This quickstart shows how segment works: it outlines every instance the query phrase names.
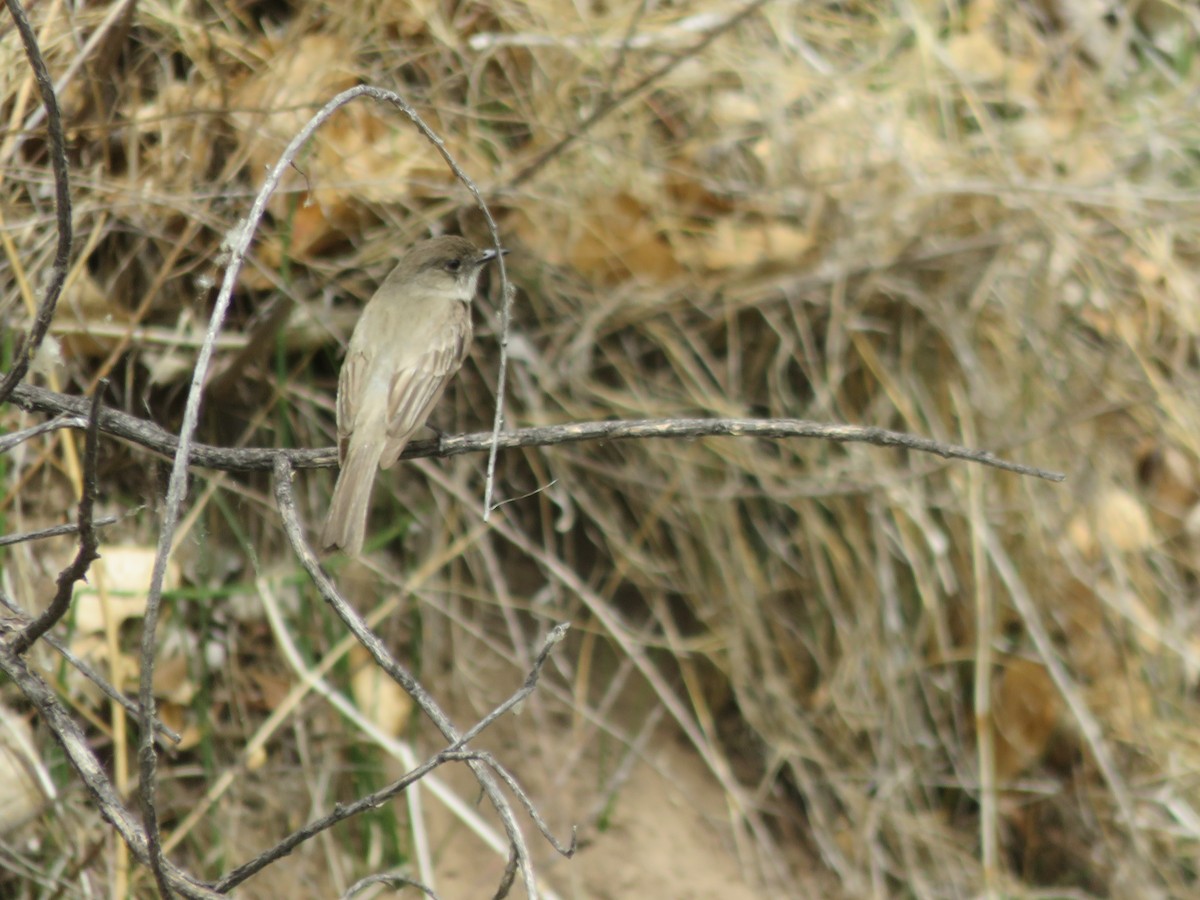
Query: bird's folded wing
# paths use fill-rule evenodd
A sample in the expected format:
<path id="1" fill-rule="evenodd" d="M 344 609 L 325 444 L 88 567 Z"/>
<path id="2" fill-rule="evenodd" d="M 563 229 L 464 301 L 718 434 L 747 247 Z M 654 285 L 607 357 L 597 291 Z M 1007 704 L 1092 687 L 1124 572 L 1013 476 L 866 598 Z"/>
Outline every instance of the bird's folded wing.
<path id="1" fill-rule="evenodd" d="M 469 329 L 457 324 L 442 331 L 433 345 L 410 366 L 401 369 L 394 373 L 389 389 L 387 439 L 380 464 L 385 468 L 393 465 L 413 434 L 423 426 L 433 407 L 440 398 L 450 378 L 460 367 L 465 356 L 470 334 Z"/>

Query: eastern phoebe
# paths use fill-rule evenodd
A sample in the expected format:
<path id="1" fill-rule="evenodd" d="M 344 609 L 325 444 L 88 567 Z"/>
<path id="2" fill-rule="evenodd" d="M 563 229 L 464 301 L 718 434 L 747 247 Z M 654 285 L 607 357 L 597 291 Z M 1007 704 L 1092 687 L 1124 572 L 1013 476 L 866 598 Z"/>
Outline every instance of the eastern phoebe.
<path id="1" fill-rule="evenodd" d="M 347 554 L 359 555 L 363 543 L 376 467 L 391 468 L 415 433 L 420 429 L 466 356 L 472 335 L 471 308 L 481 268 L 498 255 L 494 249 L 482 250 L 463 237 L 445 236 L 421 242 L 407 251 L 364 308 L 353 332 L 339 378 L 336 410 L 340 471 L 320 540 L 325 549 L 342 548 Z"/>

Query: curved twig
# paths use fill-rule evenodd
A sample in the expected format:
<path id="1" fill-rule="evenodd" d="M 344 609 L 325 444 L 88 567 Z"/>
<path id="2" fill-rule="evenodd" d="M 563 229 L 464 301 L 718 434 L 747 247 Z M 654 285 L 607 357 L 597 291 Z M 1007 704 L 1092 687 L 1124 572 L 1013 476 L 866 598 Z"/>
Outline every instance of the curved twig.
<path id="1" fill-rule="evenodd" d="M 248 214 L 233 232 L 227 267 L 194 368 L 163 508 L 159 538 L 143 621 L 139 701 L 143 708 L 139 746 L 139 790 L 151 861 L 161 891 L 166 892 L 160 868 L 162 853 L 155 805 L 156 754 L 151 725 L 156 710 L 152 686 L 157 626 L 164 578 L 179 512 L 185 495 L 192 440 L 198 423 L 200 405 L 214 350 L 243 263 L 268 202 L 286 171 L 290 169 L 304 144 L 339 108 L 364 95 L 400 108 L 434 146 L 477 199 L 491 228 L 495 246 L 499 248 L 498 232 L 479 192 L 436 135 L 398 94 L 363 84 L 341 93 L 326 103 L 288 143 L 275 165 L 271 169 Z M 505 278 L 501 259 L 501 278 Z"/>

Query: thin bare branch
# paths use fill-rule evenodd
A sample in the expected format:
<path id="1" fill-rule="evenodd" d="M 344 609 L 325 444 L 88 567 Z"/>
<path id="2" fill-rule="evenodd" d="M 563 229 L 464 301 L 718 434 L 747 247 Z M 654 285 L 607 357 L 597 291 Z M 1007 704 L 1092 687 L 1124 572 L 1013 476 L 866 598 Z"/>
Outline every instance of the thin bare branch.
<path id="1" fill-rule="evenodd" d="M 501 317 L 499 333 L 500 354 L 499 358 L 496 391 L 496 404 L 491 443 L 489 447 L 485 483 L 483 511 L 483 518 L 486 522 L 492 507 L 492 498 L 494 494 L 496 464 L 500 447 L 501 430 L 504 424 L 504 399 L 506 391 L 507 375 L 508 344 L 514 291 L 507 282 L 503 267 L 503 253 L 497 256 L 501 266 L 502 292 Z"/>
<path id="2" fill-rule="evenodd" d="M 7 434 L 0 438 L 0 453 L 6 453 L 25 441 L 40 435 L 64 428 L 87 428 L 87 419 L 80 416 L 72 416 L 64 415 L 18 431 Z"/>
<path id="3" fill-rule="evenodd" d="M 49 148 L 55 181 L 55 204 L 58 241 L 47 287 L 28 335 L 18 351 L 12 367 L 0 382 L 0 404 L 8 397 L 24 376 L 49 327 L 68 272 L 73 237 L 69 179 L 65 140 L 60 113 L 51 77 L 37 42 L 35 32 L 18 0 L 5 0 L 24 45 L 46 111 Z"/>
<path id="4" fill-rule="evenodd" d="M 990 452 L 942 442 L 902 432 L 864 426 L 829 424 L 800 419 L 683 418 L 583 422 L 520 429 L 499 434 L 498 448 L 507 449 L 599 440 L 725 437 L 777 439 L 804 438 L 895 447 L 974 463 L 1061 483 L 1065 474 L 1002 459 Z M 190 465 L 225 471 L 260 471 L 273 469 L 276 459 L 283 455 L 295 469 L 336 467 L 336 448 L 284 450 L 261 448 L 221 448 L 196 443 L 189 448 Z M 178 449 L 178 439 L 155 424 L 108 408 L 101 413 L 100 429 L 163 455 L 173 455 Z M 493 432 L 480 432 L 409 443 L 401 458 L 448 457 L 491 449 Z M 28 385 L 19 385 L 10 399 L 27 410 L 76 414 L 84 404 L 83 400 Z"/>
<path id="5" fill-rule="evenodd" d="M 79 503 L 77 524 L 80 537 L 76 558 L 58 574 L 56 594 L 47 608 L 14 636 L 10 645 L 14 653 L 23 654 L 40 637 L 50 630 L 69 610 L 75 583 L 84 579 L 92 562 L 99 557 L 97 536 L 92 521 L 96 489 L 96 472 L 99 436 L 99 414 L 102 394 L 108 385 L 103 381 L 96 389 L 93 395 L 86 436 L 84 459 L 82 496 Z"/>
<path id="6" fill-rule="evenodd" d="M 340 823 L 357 815 L 377 809 L 393 797 L 415 784 L 435 769 L 453 760 L 439 753 L 397 781 L 380 790 L 367 795 L 349 804 L 337 804 L 330 813 L 298 829 L 271 848 L 228 873 L 215 884 L 217 891 L 226 892 L 243 883 L 275 861 L 288 855 L 299 846 L 319 834 Z"/>
<path id="7" fill-rule="evenodd" d="M 0 536 L 0 547 L 65 535 L 78 533 L 80 529 L 79 523 L 67 523 L 33 531 Z M 119 516 L 106 516 L 94 521 L 91 527 L 98 528 L 113 524 L 121 520 Z"/>

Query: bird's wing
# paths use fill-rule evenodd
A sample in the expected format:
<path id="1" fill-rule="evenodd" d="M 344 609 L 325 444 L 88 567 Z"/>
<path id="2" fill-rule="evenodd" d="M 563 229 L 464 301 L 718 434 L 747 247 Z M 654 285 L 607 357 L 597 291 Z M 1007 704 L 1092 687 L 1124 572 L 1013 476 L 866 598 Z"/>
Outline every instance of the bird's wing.
<path id="1" fill-rule="evenodd" d="M 464 315 L 456 318 L 437 333 L 428 350 L 418 357 L 412 365 L 398 370 L 393 374 L 389 389 L 387 439 L 381 460 L 382 467 L 388 468 L 396 461 L 413 434 L 423 426 L 430 412 L 441 396 L 450 378 L 460 367 L 465 357 L 471 336 L 469 312 L 464 306 Z"/>
<path id="2" fill-rule="evenodd" d="M 354 429 L 355 417 L 369 365 L 368 357 L 364 352 L 351 349 L 345 358 L 340 372 L 337 396 L 336 413 L 338 437 L 339 464 L 344 463 L 348 450 L 350 437 Z"/>

